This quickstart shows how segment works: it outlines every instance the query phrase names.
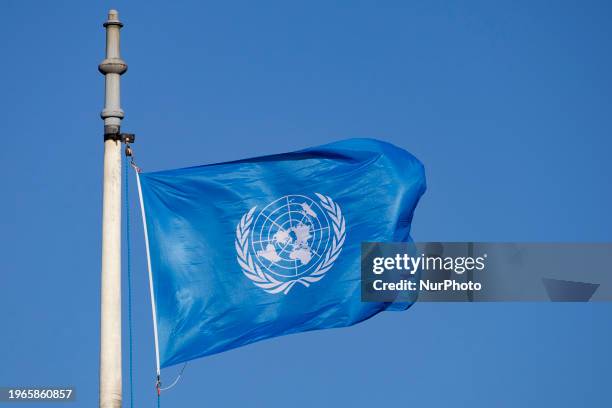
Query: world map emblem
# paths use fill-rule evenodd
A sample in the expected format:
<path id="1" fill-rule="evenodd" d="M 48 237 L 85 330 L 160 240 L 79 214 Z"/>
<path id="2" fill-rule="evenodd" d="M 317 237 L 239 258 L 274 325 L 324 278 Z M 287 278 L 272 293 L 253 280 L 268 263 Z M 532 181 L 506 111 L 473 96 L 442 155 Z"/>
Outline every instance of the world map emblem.
<path id="1" fill-rule="evenodd" d="M 274 294 L 279 293 L 288 294 L 297 283 L 307 287 L 323 278 L 329 271 L 340 254 L 346 238 L 346 223 L 340 207 L 331 197 L 316 193 L 314 197 L 303 195 L 287 195 L 279 198 L 266 205 L 257 213 L 257 205 L 243 215 L 237 226 L 235 245 L 237 253 L 237 260 L 244 274 L 255 285 L 267 292 Z"/>

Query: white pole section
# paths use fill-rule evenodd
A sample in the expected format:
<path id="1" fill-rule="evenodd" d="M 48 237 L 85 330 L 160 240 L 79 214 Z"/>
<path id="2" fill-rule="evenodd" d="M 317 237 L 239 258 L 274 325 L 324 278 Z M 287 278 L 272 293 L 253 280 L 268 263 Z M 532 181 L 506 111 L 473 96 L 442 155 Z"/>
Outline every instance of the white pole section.
<path id="1" fill-rule="evenodd" d="M 100 408 L 120 408 L 122 403 L 121 309 L 121 148 L 121 140 L 114 140 L 108 136 L 119 135 L 121 120 L 125 115 L 120 106 L 120 77 L 127 69 L 127 64 L 120 58 L 119 41 L 121 24 L 116 10 L 110 10 L 104 26 L 106 30 L 106 57 L 99 66 L 99 71 L 105 75 L 105 104 L 101 116 L 104 121 L 104 132 L 105 136 L 104 149 L 103 211 L 102 242 L 101 301 L 100 365 L 99 402 Z"/>

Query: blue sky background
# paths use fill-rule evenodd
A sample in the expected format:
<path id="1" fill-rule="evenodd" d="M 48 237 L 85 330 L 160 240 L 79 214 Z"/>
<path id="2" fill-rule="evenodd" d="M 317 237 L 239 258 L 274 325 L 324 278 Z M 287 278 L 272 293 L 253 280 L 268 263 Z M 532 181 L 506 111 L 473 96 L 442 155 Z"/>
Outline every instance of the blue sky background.
<path id="1" fill-rule="evenodd" d="M 612 73 L 612 4 L 605 1 L 336 2 L 80 1 L 4 1 L 3 6 L 0 110 L 2 195 L 0 202 L 0 385 L 76 385 L 80 407 L 97 405 L 98 375 L 101 209 L 103 77 L 96 70 L 104 54 L 104 21 L 108 8 L 116 7 L 124 24 L 121 51 L 130 68 L 122 81 L 125 131 L 137 132 L 136 159 L 145 170 L 166 169 L 294 150 L 347 137 L 375 137 L 395 143 L 416 155 L 426 166 L 429 187 L 416 212 L 412 235 L 418 240 L 563 241 L 612 241 L 611 149 Z M 179 386 L 164 394 L 163 406 L 254 407 L 409 406 L 569 406 L 612 407 L 612 304 L 536 304 L 418 304 L 405 313 L 386 313 L 353 328 L 308 333 L 270 340 L 190 363 Z M 141 225 L 133 205 L 134 235 L 135 402 L 138 407 L 154 405 L 154 352 Z M 176 367 L 162 373 L 167 384 L 175 377 Z"/>

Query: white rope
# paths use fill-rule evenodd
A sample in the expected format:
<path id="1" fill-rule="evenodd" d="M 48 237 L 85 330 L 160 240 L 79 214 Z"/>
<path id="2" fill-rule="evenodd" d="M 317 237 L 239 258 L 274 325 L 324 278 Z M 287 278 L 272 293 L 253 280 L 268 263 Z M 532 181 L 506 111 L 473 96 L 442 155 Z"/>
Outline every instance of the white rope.
<path id="1" fill-rule="evenodd" d="M 183 366 L 175 380 L 167 387 L 161 388 L 158 390 L 163 391 L 164 391 L 168 390 L 172 388 L 177 384 L 180 379 L 181 378 L 186 366 L 187 366 L 187 362 L 186 361 L 183 365 Z"/>
<path id="2" fill-rule="evenodd" d="M 145 245 L 147 257 L 147 263 L 149 279 L 149 285 L 152 311 L 154 335 L 156 366 L 156 370 L 158 377 L 160 374 L 160 368 L 159 347 L 158 334 L 155 298 L 152 273 L 150 251 L 147 227 L 146 215 L 145 211 L 140 179 L 140 169 L 133 162 L 132 165 L 135 171 L 142 216 L 145 240 Z"/>
<path id="3" fill-rule="evenodd" d="M 157 381 L 156 385 L 158 397 L 158 407 L 159 405 L 159 398 L 161 391 L 166 391 L 176 386 L 179 381 L 180 380 L 187 365 L 187 362 L 184 363 L 178 375 L 170 385 L 166 387 L 161 387 L 161 382 L 160 380 L 161 374 L 159 352 L 159 348 L 155 300 L 152 273 L 149 244 L 144 203 L 140 181 L 140 174 L 141 170 L 132 160 L 130 164 L 135 171 L 142 216 L 144 229 L 146 253 L 147 253 L 147 262 L 152 311 L 155 347 L 156 361 Z"/>

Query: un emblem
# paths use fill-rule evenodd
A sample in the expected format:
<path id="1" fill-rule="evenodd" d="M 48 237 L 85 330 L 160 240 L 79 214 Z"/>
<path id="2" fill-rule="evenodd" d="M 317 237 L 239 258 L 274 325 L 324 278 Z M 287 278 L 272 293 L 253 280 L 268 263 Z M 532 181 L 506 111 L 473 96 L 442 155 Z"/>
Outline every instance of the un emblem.
<path id="1" fill-rule="evenodd" d="M 307 287 L 312 283 L 320 281 L 331 268 L 342 250 L 346 234 L 345 221 L 340 208 L 330 197 L 315 192 L 317 199 L 302 195 L 287 195 L 272 202 L 255 215 L 256 206 L 244 214 L 237 226 L 235 245 L 237 253 L 237 260 L 245 276 L 257 286 L 270 293 L 288 293 L 297 282 Z"/>

